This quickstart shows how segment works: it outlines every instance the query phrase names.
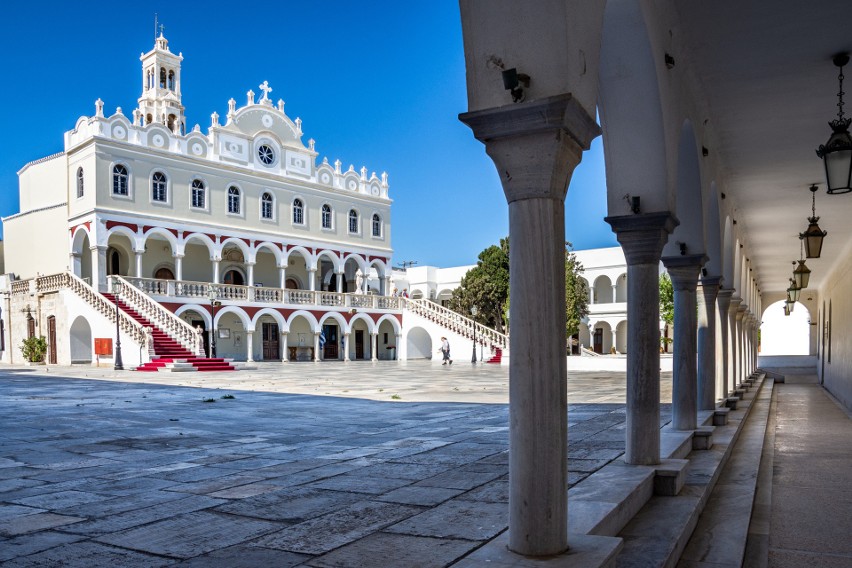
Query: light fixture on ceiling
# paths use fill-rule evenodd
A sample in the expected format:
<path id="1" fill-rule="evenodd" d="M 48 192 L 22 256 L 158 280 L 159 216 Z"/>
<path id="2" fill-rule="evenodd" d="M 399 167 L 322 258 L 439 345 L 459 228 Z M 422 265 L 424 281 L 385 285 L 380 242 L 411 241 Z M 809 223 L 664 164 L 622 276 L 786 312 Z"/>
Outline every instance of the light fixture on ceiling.
<path id="1" fill-rule="evenodd" d="M 808 287 L 811 270 L 807 267 L 803 258 L 802 245 L 804 239 L 800 239 L 800 258 L 798 261 L 798 265 L 793 272 L 794 281 L 797 288 L 803 289 Z M 796 266 L 796 261 L 794 261 L 792 265 Z"/>
<path id="2" fill-rule="evenodd" d="M 785 315 L 789 315 L 794 311 L 795 300 L 791 296 L 788 289 L 788 293 L 785 302 Z"/>
<path id="3" fill-rule="evenodd" d="M 801 289 L 797 288 L 795 282 L 790 278 L 790 287 L 786 290 L 788 298 L 794 303 L 798 301 L 800 295 Z"/>
<path id="4" fill-rule="evenodd" d="M 814 184 L 809 188 L 812 193 L 812 216 L 808 218 L 809 224 L 808 228 L 804 233 L 800 233 L 799 237 L 804 241 L 805 253 L 807 258 L 820 258 L 823 239 L 827 235 L 827 231 L 822 231 L 818 225 L 819 218 L 815 214 L 815 194 L 819 188 Z"/>
<path id="5" fill-rule="evenodd" d="M 821 145 L 816 151 L 818 157 L 823 159 L 826 173 L 827 187 L 827 194 L 840 194 L 852 191 L 852 140 L 848 128 L 852 122 L 852 118 L 845 118 L 843 108 L 844 104 L 843 97 L 844 93 L 842 85 L 844 77 L 843 68 L 849 61 L 849 53 L 842 53 L 834 56 L 833 63 L 839 68 L 838 117 L 829 123 L 832 133 L 825 145 Z"/>
<path id="6" fill-rule="evenodd" d="M 522 102 L 525 98 L 524 88 L 529 88 L 530 82 L 530 78 L 528 75 L 518 72 L 516 68 L 502 70 L 503 87 L 511 92 L 513 102 Z"/>

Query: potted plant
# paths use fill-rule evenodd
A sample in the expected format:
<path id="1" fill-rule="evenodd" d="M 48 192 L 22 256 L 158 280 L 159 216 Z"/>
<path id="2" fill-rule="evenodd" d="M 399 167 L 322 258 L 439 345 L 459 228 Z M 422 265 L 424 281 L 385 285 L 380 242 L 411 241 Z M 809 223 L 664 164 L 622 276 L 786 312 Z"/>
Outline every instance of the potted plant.
<path id="1" fill-rule="evenodd" d="M 29 365 L 36 364 L 43 364 L 47 350 L 47 342 L 45 336 L 34 337 L 36 336 L 25 339 L 22 343 L 21 348 L 23 357 Z"/>

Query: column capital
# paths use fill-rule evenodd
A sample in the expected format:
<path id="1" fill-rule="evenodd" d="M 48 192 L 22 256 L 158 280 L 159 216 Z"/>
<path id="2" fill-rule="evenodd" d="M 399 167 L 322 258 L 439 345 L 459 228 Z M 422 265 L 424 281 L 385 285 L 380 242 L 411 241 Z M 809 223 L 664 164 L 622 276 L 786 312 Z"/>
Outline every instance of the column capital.
<path id="1" fill-rule="evenodd" d="M 249 335 L 254 335 L 252 334 L 256 331 L 252 330 L 245 330 L 245 333 Z"/>
<path id="2" fill-rule="evenodd" d="M 715 289 L 717 294 L 721 293 L 721 277 L 716 276 L 712 277 L 704 277 L 700 278 L 699 282 L 699 286 L 706 289 Z"/>
<path id="3" fill-rule="evenodd" d="M 566 93 L 529 102 L 463 113 L 459 115 L 459 120 L 471 128 L 475 138 L 484 143 L 488 154 L 495 163 L 508 202 L 536 198 L 564 199 L 571 173 L 579 162 L 583 151 L 589 148 L 591 141 L 602 132 L 594 119 L 570 93 Z"/>
<path id="4" fill-rule="evenodd" d="M 669 235 L 679 223 L 668 211 L 662 212 L 632 215 L 606 217 L 604 221 L 610 224 L 623 250 L 628 264 L 657 264 Z"/>
<path id="5" fill-rule="evenodd" d="M 739 306 L 742 301 L 741 297 L 731 296 L 729 305 L 728 310 L 730 315 L 734 315 L 737 311 Z"/>
<path id="6" fill-rule="evenodd" d="M 701 266 L 709 259 L 706 255 L 702 254 L 696 255 L 683 255 L 660 258 L 666 268 L 672 280 L 674 290 L 679 291 L 695 291 Z"/>

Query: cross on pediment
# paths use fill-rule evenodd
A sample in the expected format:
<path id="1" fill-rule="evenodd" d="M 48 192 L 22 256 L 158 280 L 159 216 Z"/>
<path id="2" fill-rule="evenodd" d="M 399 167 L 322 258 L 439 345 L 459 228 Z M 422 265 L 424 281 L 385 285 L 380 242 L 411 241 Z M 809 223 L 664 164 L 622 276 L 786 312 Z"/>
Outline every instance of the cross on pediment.
<path id="1" fill-rule="evenodd" d="M 163 36 L 164 32 L 164 27 L 166 27 L 162 24 L 159 24 L 160 37 L 161 36 Z"/>
<path id="2" fill-rule="evenodd" d="M 268 81 L 264 81 L 259 87 L 259 89 L 264 92 L 263 93 L 261 100 L 268 100 L 269 98 L 268 96 L 271 91 L 272 93 L 273 89 L 272 88 L 268 86 Z"/>

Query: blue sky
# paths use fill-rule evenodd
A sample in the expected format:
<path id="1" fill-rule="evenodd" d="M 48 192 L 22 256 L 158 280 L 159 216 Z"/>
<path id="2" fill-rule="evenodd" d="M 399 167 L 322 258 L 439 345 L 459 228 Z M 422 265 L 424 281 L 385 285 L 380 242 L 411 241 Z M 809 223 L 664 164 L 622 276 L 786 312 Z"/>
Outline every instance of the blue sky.
<path id="1" fill-rule="evenodd" d="M 189 127 L 198 123 L 206 133 L 212 111 L 225 116 L 229 97 L 245 105 L 245 92 L 266 80 L 273 89 L 271 99 L 284 98 L 288 116 L 303 119 L 304 141 L 314 137 L 319 156 L 389 174 L 394 260 L 446 266 L 474 263 L 479 252 L 508 233 L 507 206 L 492 162 L 457 115 L 467 110 L 463 50 L 457 1 L 432 1 L 256 3 L 210 2 L 130 2 L 28 2 L 5 6 L 2 26 L 4 87 L 0 92 L 5 113 L 0 149 L 0 217 L 19 211 L 17 172 L 26 162 L 63 150 L 63 132 L 72 129 L 79 115 L 93 115 L 95 99 L 102 98 L 107 116 L 119 105 L 129 117 L 141 91 L 140 55 L 153 47 L 154 13 L 158 13 L 172 52 L 183 52 L 182 95 Z M 600 137 L 575 172 L 566 201 L 566 237 L 579 249 L 617 245 L 614 236 L 602 219 L 606 213 L 604 167 Z"/>

